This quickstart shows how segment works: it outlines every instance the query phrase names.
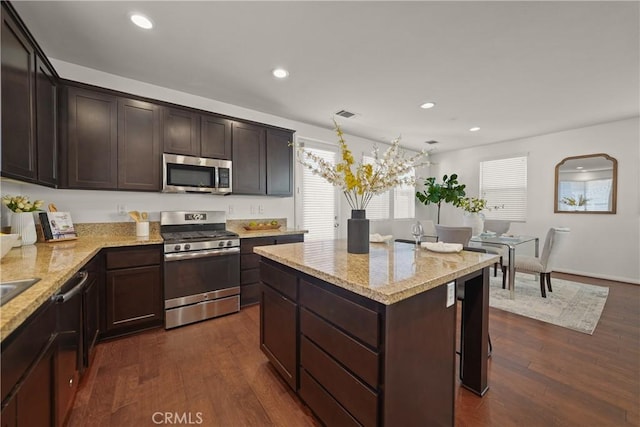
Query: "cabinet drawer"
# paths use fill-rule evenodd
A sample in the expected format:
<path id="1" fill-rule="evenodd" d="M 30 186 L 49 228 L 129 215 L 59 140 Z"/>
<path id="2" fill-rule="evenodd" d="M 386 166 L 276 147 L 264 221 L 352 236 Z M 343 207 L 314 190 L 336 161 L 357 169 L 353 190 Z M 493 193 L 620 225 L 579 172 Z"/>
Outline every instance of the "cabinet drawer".
<path id="1" fill-rule="evenodd" d="M 343 368 L 328 355 L 304 336 L 301 337 L 300 362 L 301 366 L 364 426 L 375 426 L 377 418 L 378 399 L 377 395 L 355 377 Z"/>
<path id="2" fill-rule="evenodd" d="M 294 235 L 286 235 L 278 236 L 275 238 L 276 242 L 276 244 L 284 244 L 289 243 L 302 242 L 304 241 L 303 234 L 296 234 Z"/>
<path id="3" fill-rule="evenodd" d="M 269 264 L 261 262 L 260 267 L 260 279 L 265 283 L 292 299 L 297 301 L 297 277 Z"/>
<path id="4" fill-rule="evenodd" d="M 260 281 L 260 271 L 259 267 L 254 269 L 248 270 L 242 270 L 240 273 L 240 281 L 241 285 L 243 285 L 257 283 Z"/>
<path id="5" fill-rule="evenodd" d="M 302 398 L 324 425 L 329 426 L 361 426 L 347 411 L 303 369 L 300 369 L 300 388 L 299 393 Z"/>
<path id="6" fill-rule="evenodd" d="M 255 237 L 257 238 L 240 239 L 241 251 L 242 254 L 252 254 L 254 246 L 258 246 L 275 245 L 275 237 Z"/>
<path id="7" fill-rule="evenodd" d="M 161 263 L 161 251 L 157 248 L 141 248 L 136 248 L 126 249 L 108 250 L 106 253 L 106 268 L 111 269 L 146 266 L 149 265 L 157 265 Z"/>
<path id="8" fill-rule="evenodd" d="M 257 254 L 242 254 L 241 257 L 241 269 L 243 270 L 255 268 L 257 269 L 259 267 L 259 263 L 261 258 L 261 256 Z"/>
<path id="9" fill-rule="evenodd" d="M 330 322 L 375 348 L 379 346 L 379 317 L 378 313 L 316 286 L 306 281 L 302 280 L 300 286 L 301 304 Z"/>
<path id="10" fill-rule="evenodd" d="M 378 354 L 339 330 L 309 311 L 303 308 L 300 312 L 300 324 L 301 332 L 307 337 L 349 369 L 376 390 L 378 381 Z"/>

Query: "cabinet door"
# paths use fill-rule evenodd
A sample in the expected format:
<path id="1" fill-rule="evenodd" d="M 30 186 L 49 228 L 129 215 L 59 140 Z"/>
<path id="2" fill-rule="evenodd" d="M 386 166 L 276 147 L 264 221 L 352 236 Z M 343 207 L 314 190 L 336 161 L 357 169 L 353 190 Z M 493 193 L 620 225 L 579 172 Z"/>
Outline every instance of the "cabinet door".
<path id="1" fill-rule="evenodd" d="M 58 165 L 57 122 L 57 85 L 54 74 L 40 57 L 36 54 L 36 78 L 35 82 L 36 90 L 36 133 L 38 182 L 42 184 L 55 187 L 58 183 Z"/>
<path id="2" fill-rule="evenodd" d="M 163 142 L 164 152 L 170 153 L 196 156 L 200 156 L 200 141 L 198 115 L 187 110 L 163 108 Z"/>
<path id="3" fill-rule="evenodd" d="M 158 106 L 150 103 L 135 100 L 120 98 L 118 102 L 118 189 L 159 191 L 161 187 L 160 177 L 161 165 L 160 119 L 160 111 Z"/>
<path id="4" fill-rule="evenodd" d="M 17 395 L 17 423 L 18 427 L 44 426 L 54 426 L 54 408 L 53 404 L 54 400 L 54 374 L 55 346 L 51 344 L 24 381 Z"/>
<path id="5" fill-rule="evenodd" d="M 0 426 L 5 427 L 17 427 L 17 397 L 14 396 L 5 406 L 2 410 L 0 417 Z"/>
<path id="6" fill-rule="evenodd" d="M 204 157 L 230 160 L 232 155 L 231 148 L 232 121 L 212 115 L 201 115 L 201 156 Z"/>
<path id="7" fill-rule="evenodd" d="M 260 312 L 261 316 L 261 328 L 260 332 L 261 348 L 289 385 L 295 390 L 297 389 L 297 338 L 296 334 L 297 322 L 297 305 L 268 286 L 262 285 Z"/>
<path id="8" fill-rule="evenodd" d="M 278 196 L 292 196 L 293 192 L 293 147 L 288 144 L 294 141 L 292 132 L 268 129 L 266 133 L 266 176 L 267 182 L 266 187 L 267 195 Z"/>
<path id="9" fill-rule="evenodd" d="M 266 182 L 265 159 L 266 155 L 265 138 L 265 129 L 261 127 L 243 123 L 233 122 L 233 179 L 232 186 L 234 194 L 245 194 L 266 195 Z"/>
<path id="10" fill-rule="evenodd" d="M 1 112 L 2 126 L 2 175 L 28 181 L 36 181 L 36 166 L 35 137 L 33 133 L 34 113 L 33 109 L 34 89 L 35 51 L 18 25 L 2 6 L 1 57 L 1 86 L 2 108 Z"/>
<path id="11" fill-rule="evenodd" d="M 70 188 L 93 189 L 117 189 L 117 184 L 117 97 L 74 87 L 69 87 L 68 93 L 68 184 Z"/>
<path id="12" fill-rule="evenodd" d="M 163 318 L 162 283 L 161 284 L 160 266 L 150 266 L 146 267 L 130 268 L 108 271 L 106 275 L 106 323 L 107 333 L 126 328 L 141 328 L 154 323 L 161 323 Z"/>

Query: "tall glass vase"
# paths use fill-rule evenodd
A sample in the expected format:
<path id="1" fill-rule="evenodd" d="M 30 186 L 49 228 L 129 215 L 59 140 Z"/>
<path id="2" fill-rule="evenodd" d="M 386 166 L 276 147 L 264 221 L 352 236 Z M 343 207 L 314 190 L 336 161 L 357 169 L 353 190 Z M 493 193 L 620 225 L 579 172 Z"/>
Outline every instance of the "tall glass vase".
<path id="1" fill-rule="evenodd" d="M 11 232 L 17 234 L 21 234 L 22 245 L 30 245 L 35 243 L 37 239 L 35 224 L 33 213 L 29 212 L 23 212 L 21 213 L 13 213 L 11 219 Z"/>
<path id="2" fill-rule="evenodd" d="M 348 242 L 347 249 L 348 253 L 359 254 L 365 254 L 369 253 L 369 221 L 366 217 L 366 210 L 357 210 L 355 209 L 351 211 L 351 217 L 347 222 L 347 244 Z"/>

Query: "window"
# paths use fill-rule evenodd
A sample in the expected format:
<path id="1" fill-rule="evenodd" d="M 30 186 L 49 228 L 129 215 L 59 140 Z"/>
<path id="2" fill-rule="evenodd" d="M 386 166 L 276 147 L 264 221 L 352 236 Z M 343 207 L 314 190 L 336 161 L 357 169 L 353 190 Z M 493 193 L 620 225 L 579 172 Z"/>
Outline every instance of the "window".
<path id="1" fill-rule="evenodd" d="M 394 188 L 394 219 L 400 219 L 415 218 L 415 192 L 416 194 L 415 186 L 406 185 L 402 185 Z M 415 177 L 415 170 L 413 170 L 407 175 L 410 177 Z"/>
<path id="2" fill-rule="evenodd" d="M 480 162 L 480 193 L 482 198 L 486 199 L 491 210 L 485 212 L 485 218 L 490 219 L 500 219 L 514 221 L 525 221 L 527 206 L 527 156 Z"/>
<path id="3" fill-rule="evenodd" d="M 390 203 L 390 196 L 389 191 L 373 196 L 368 205 L 366 209 L 366 215 L 367 219 L 374 220 L 380 220 L 389 218 Z M 370 164 L 374 165 L 375 161 L 374 157 L 366 156 L 366 154 L 363 158 L 363 164 Z"/>
<path id="4" fill-rule="evenodd" d="M 320 240 L 330 240 L 335 238 L 336 229 L 334 226 L 336 219 L 337 206 L 336 187 L 329 183 L 323 178 L 318 175 L 312 173 L 312 171 L 305 167 L 302 172 L 302 207 L 303 227 L 309 231 L 305 236 L 305 241 Z M 305 149 L 315 154 L 325 160 L 335 164 L 337 153 L 329 150 L 317 148 L 313 148 L 306 145 Z"/>

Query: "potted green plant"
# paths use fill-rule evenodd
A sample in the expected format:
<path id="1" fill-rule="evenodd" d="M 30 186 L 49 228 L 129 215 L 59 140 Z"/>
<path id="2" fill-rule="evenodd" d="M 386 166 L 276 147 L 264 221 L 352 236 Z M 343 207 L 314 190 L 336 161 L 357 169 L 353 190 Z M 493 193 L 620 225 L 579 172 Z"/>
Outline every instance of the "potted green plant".
<path id="1" fill-rule="evenodd" d="M 439 225 L 440 217 L 440 209 L 443 202 L 452 204 L 457 207 L 461 205 L 459 204 L 466 194 L 465 191 L 466 185 L 458 183 L 458 177 L 455 173 L 450 176 L 446 175 L 443 176 L 442 183 L 437 183 L 435 177 L 430 177 L 425 180 L 425 190 L 421 192 L 416 192 L 416 196 L 419 201 L 426 205 L 433 204 L 437 204 L 437 222 Z"/>

